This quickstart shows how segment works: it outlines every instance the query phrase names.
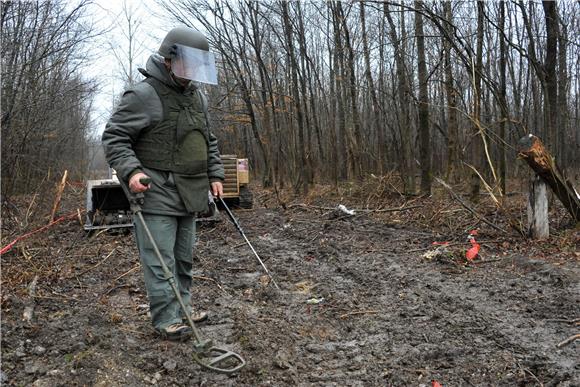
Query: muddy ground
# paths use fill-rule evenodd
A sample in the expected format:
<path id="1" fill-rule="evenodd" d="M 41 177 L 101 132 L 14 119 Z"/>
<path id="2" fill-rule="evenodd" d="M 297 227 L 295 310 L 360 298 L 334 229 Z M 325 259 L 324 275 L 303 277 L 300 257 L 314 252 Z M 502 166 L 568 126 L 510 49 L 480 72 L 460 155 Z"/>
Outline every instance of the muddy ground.
<path id="1" fill-rule="evenodd" d="M 313 386 L 431 386 L 433 379 L 446 386 L 580 386 L 579 342 L 556 346 L 578 332 L 580 283 L 579 253 L 580 237 L 559 211 L 550 242 L 528 242 L 514 232 L 490 206 L 476 209 L 505 232 L 501 232 L 478 220 L 459 205 L 434 198 L 408 200 L 381 192 L 381 202 L 368 196 L 356 200 L 345 190 L 342 194 L 289 200 L 282 207 L 269 192 L 257 194 L 255 209 L 235 211 L 247 235 L 281 288 L 277 291 L 228 219 L 199 227 L 195 262 L 194 305 L 211 313 L 210 319 L 200 326 L 202 335 L 242 355 L 248 365 L 237 374 L 228 376 L 204 370 L 192 360 L 193 344 L 160 341 L 149 323 L 146 297 L 133 235 L 104 232 L 87 235 L 75 219 L 65 220 L 18 243 L 2 257 L 2 384 L 20 386 L 251 386 L 280 385 Z M 27 208 L 25 202 L 4 208 L 2 247 L 23 232 L 21 223 Z M 472 263 L 465 259 L 468 232 L 477 228 L 482 252 Z M 84 193 L 71 187 L 60 210 L 63 214 L 82 206 Z M 381 209 L 377 211 L 357 211 L 352 217 L 333 208 L 341 202 L 349 208 Z M 522 197 L 514 196 L 515 216 L 523 214 Z M 435 255 L 433 241 L 452 243 Z M 33 305 L 32 322 L 23 321 L 23 311 Z M 26 289 L 38 275 L 34 298 Z"/>

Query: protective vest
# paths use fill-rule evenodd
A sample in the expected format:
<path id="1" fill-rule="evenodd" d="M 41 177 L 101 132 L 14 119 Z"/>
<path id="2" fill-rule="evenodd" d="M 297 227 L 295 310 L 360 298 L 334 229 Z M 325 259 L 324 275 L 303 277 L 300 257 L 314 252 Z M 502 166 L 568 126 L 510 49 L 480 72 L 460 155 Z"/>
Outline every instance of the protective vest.
<path id="1" fill-rule="evenodd" d="M 194 96 L 181 93 L 152 77 L 150 77 L 143 81 L 150 84 L 155 90 L 161 101 L 163 108 L 163 117 L 159 123 L 143 130 L 133 148 L 137 157 L 144 167 L 186 175 L 198 175 L 202 173 L 207 173 L 207 167 L 209 136 L 205 111 L 205 99 L 201 96 L 201 92 L 197 91 Z"/>

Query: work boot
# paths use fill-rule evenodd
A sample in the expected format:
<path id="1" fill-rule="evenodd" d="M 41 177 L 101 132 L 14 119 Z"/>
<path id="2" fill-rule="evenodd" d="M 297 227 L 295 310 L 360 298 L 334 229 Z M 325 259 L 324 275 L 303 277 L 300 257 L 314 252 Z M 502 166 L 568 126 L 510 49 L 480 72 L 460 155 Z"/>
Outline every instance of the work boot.
<path id="1" fill-rule="evenodd" d="M 158 332 L 162 338 L 167 340 L 174 341 L 185 341 L 191 337 L 192 333 L 192 329 L 187 325 L 180 323 L 174 323 L 163 329 L 158 330 Z"/>
<path id="2" fill-rule="evenodd" d="M 199 323 L 207 320 L 208 318 L 208 313 L 203 311 L 192 311 L 191 315 L 190 316 L 193 322 L 195 323 Z M 187 323 L 187 319 L 183 318 L 184 325 L 185 324 Z"/>

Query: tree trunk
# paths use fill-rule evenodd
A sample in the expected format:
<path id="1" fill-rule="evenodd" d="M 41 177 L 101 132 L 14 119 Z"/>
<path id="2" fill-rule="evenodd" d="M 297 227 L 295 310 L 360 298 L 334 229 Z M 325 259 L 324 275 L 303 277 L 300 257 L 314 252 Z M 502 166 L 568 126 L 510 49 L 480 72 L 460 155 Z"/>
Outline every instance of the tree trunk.
<path id="1" fill-rule="evenodd" d="M 336 40 L 335 33 L 330 38 L 330 18 L 334 27 L 334 18 L 329 17 L 327 23 L 327 43 L 328 51 L 329 73 L 329 110 L 331 114 L 328 116 L 329 128 L 328 155 L 332 173 L 332 179 L 337 187 L 340 174 L 339 164 L 341 157 L 341 153 L 344 146 L 341 140 L 340 125 L 338 121 L 338 89 L 337 61 L 338 55 L 336 50 L 332 50 L 332 43 Z M 326 10 L 330 13 L 330 5 Z"/>
<path id="2" fill-rule="evenodd" d="M 286 41 L 292 81 L 291 87 L 293 96 L 294 104 L 296 110 L 298 127 L 298 138 L 301 166 L 299 166 L 299 172 L 300 178 L 298 183 L 296 189 L 302 188 L 302 194 L 307 196 L 309 188 L 308 170 L 310 170 L 309 165 L 309 161 L 306 154 L 306 148 L 304 132 L 305 130 L 298 81 L 298 66 L 294 49 L 293 39 L 293 31 L 288 10 L 288 3 L 282 0 L 282 15 L 284 26 L 284 30 Z"/>
<path id="3" fill-rule="evenodd" d="M 402 163 L 401 173 L 404 185 L 404 194 L 411 195 L 415 194 L 415 175 L 414 160 L 412 152 L 412 129 L 410 124 L 409 111 L 409 102 L 410 94 L 408 77 L 407 77 L 403 50 L 397 34 L 395 25 L 388 7 L 387 3 L 384 3 L 384 13 L 390 26 L 390 34 L 392 42 L 394 46 L 394 52 L 398 85 L 397 89 L 401 113 L 400 114 L 399 126 L 401 135 Z"/>
<path id="4" fill-rule="evenodd" d="M 500 43 L 500 58 L 499 62 L 500 68 L 499 70 L 500 74 L 500 113 L 501 111 L 500 122 L 499 135 L 502 142 L 499 146 L 499 170 L 501 191 L 504 195 L 506 191 L 507 174 L 506 153 L 507 140 L 506 135 L 506 128 L 508 117 L 507 110 L 506 75 L 506 43 L 504 38 L 500 33 L 499 37 Z M 505 25 L 505 1 L 499 1 L 500 12 L 499 23 L 499 27 L 503 32 Z"/>
<path id="5" fill-rule="evenodd" d="M 384 148 L 384 132 L 380 122 L 381 113 L 374 82 L 372 75 L 367 32 L 366 28 L 365 11 L 365 6 L 364 1 L 360 0 L 360 17 L 362 33 L 363 53 L 365 65 L 365 75 L 368 85 L 372 103 L 372 114 L 371 118 L 372 125 L 375 129 L 377 142 L 377 163 L 378 171 L 382 176 L 383 170 Z"/>
<path id="6" fill-rule="evenodd" d="M 474 106 L 473 107 L 473 134 L 471 150 L 472 160 L 473 167 L 481 173 L 483 162 L 483 137 L 484 135 L 481 124 L 481 77 L 483 65 L 482 64 L 484 28 L 484 4 L 482 0 L 477 0 L 477 48 L 475 61 L 472 75 L 473 79 Z M 479 175 L 473 170 L 471 177 L 471 199 L 474 203 L 479 201 L 480 181 Z"/>
<path id="7" fill-rule="evenodd" d="M 552 148 L 557 150 L 558 140 L 561 129 L 558 122 L 557 106 L 558 100 L 557 94 L 558 86 L 556 67 L 558 58 L 557 54 L 558 28 L 558 19 L 556 5 L 556 1 L 543 1 L 542 4 L 544 9 L 547 35 L 546 44 L 546 50 L 544 64 L 545 83 L 544 84 L 545 89 L 544 100 L 544 123 L 547 134 L 548 143 Z M 560 158 L 560 153 L 556 157 Z"/>
<path id="8" fill-rule="evenodd" d="M 253 46 L 257 61 L 260 78 L 261 90 L 260 95 L 262 104 L 262 108 L 264 117 L 262 121 L 262 127 L 264 130 L 264 136 L 268 139 L 273 138 L 272 131 L 272 124 L 275 119 L 275 110 L 272 117 L 270 114 L 271 112 L 269 106 L 274 104 L 271 91 L 272 87 L 270 78 L 262 56 L 262 38 L 258 18 L 260 5 L 257 1 L 256 3 L 249 3 L 249 17 L 252 31 L 253 41 Z M 271 161 L 271 146 L 263 148 L 264 172 L 262 178 L 262 183 L 264 187 L 271 187 L 273 183 L 273 167 Z"/>
<path id="9" fill-rule="evenodd" d="M 543 124 L 541 130 L 548 144 L 551 146 L 557 145 L 558 116 L 556 108 L 557 104 L 557 75 L 556 71 L 557 55 L 558 22 L 557 17 L 556 1 L 542 1 L 544 11 L 546 28 L 546 49 L 544 63 L 540 63 L 536 49 L 535 39 L 532 28 L 532 23 L 528 14 L 525 9 L 524 3 L 520 0 L 518 4 L 522 13 L 522 17 L 528 36 L 528 58 L 533 68 L 542 87 L 544 97 L 543 100 Z M 528 3 L 531 12 L 533 3 Z"/>
<path id="10" fill-rule="evenodd" d="M 425 57 L 425 47 L 423 25 L 423 19 L 420 12 L 415 12 L 415 30 L 417 43 L 418 63 L 419 96 L 418 105 L 418 128 L 420 139 L 421 178 L 421 192 L 429 196 L 431 192 L 431 151 L 429 121 L 429 97 L 428 99 L 427 69 Z M 415 0 L 415 8 L 419 11 L 422 7 L 422 2 Z"/>
<path id="11" fill-rule="evenodd" d="M 300 50 L 300 54 L 306 61 L 305 72 L 306 82 L 308 86 L 309 103 L 318 149 L 318 154 L 311 159 L 319 161 L 316 163 L 310 162 L 311 167 L 315 169 L 319 169 L 320 164 L 327 165 L 328 161 L 326 157 L 326 153 L 323 146 L 323 137 L 320 122 L 321 113 L 320 115 L 317 105 L 317 97 L 313 83 L 314 80 L 319 81 L 319 76 L 310 56 L 308 55 L 307 44 L 305 38 L 306 35 L 303 21 L 301 17 L 300 24 L 301 33 L 299 34 Z M 310 175 L 310 183 L 313 183 L 314 175 L 313 171 Z M 300 11 L 300 6 L 297 7 Z M 324 101 L 325 97 L 322 98 Z M 306 97 L 306 92 L 304 94 Z"/>
<path id="12" fill-rule="evenodd" d="M 342 8 L 341 2 L 336 3 L 339 19 L 341 21 L 344 38 L 344 47 L 347 53 L 348 74 L 348 88 L 350 96 L 350 100 L 353 128 L 353 133 L 349 136 L 352 150 L 352 155 L 351 153 L 354 178 L 360 179 L 362 176 L 361 154 L 364 153 L 361 144 L 363 143 L 363 139 L 358 108 L 357 93 L 354 59 L 354 52 L 351 43 L 350 34 L 347 23 L 346 17 Z"/>
<path id="13" fill-rule="evenodd" d="M 338 123 L 337 130 L 337 141 L 338 149 L 337 158 L 338 180 L 346 180 L 348 177 L 348 166 L 351 162 L 350 154 L 351 150 L 348 138 L 346 123 L 345 109 L 344 76 L 344 60 L 342 39 L 340 31 L 340 22 L 338 13 L 333 2 L 328 2 L 332 12 L 334 46 L 334 78 L 330 81 L 334 82 L 336 98 L 336 107 Z"/>
<path id="14" fill-rule="evenodd" d="M 446 180 L 457 182 L 458 176 L 459 142 L 457 116 L 457 92 L 454 83 L 451 55 L 451 45 L 448 38 L 443 38 L 445 73 L 445 87 L 447 102 L 447 118 L 448 124 L 447 149 L 448 153 L 447 164 Z M 444 16 L 447 21 L 452 24 L 453 20 L 452 10 L 450 1 L 443 2 L 444 12 Z M 450 30 L 447 35 L 452 36 Z"/>
<path id="15" fill-rule="evenodd" d="M 560 133 L 559 132 L 558 153 L 561 155 L 559 159 L 559 164 L 565 169 L 570 165 L 570 161 L 568 150 L 566 145 L 573 139 L 568 136 L 569 120 L 568 100 L 567 95 L 570 82 L 568 75 L 567 53 L 568 53 L 567 45 L 569 44 L 568 37 L 567 26 L 561 22 L 559 30 L 558 43 L 558 89 L 557 93 L 558 105 L 558 118 Z"/>

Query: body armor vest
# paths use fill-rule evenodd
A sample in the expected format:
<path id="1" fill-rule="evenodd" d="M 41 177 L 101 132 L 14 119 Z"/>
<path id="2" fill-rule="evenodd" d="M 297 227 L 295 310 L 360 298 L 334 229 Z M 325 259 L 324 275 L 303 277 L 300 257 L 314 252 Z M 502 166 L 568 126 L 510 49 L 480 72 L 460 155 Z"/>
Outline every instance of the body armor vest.
<path id="1" fill-rule="evenodd" d="M 163 108 L 163 117 L 159 123 L 143 130 L 133 148 L 137 157 L 144 167 L 187 175 L 197 175 L 201 173 L 207 173 L 207 166 L 209 137 L 204 105 L 205 101 L 201 96 L 201 92 L 197 91 L 194 95 L 185 95 L 154 78 L 150 77 L 143 81 L 150 84 L 155 90 L 161 101 Z"/>

